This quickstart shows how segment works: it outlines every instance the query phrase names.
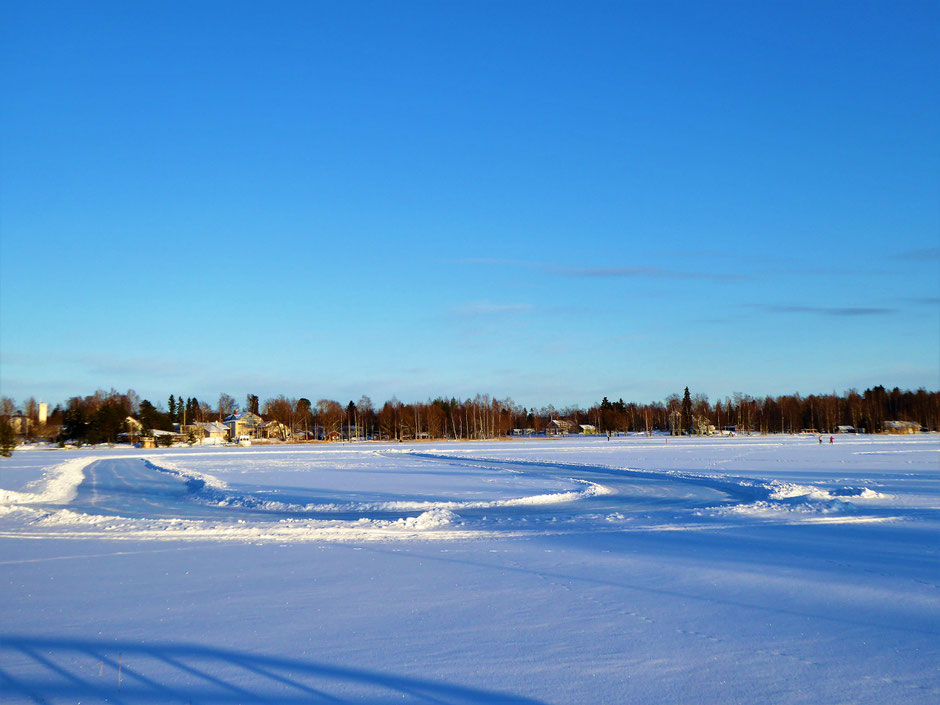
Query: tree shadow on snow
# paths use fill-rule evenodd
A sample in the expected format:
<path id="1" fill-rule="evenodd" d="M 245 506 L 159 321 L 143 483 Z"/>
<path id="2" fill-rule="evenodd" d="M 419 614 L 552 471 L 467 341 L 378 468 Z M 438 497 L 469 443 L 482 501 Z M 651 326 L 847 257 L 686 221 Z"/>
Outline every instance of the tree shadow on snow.
<path id="1" fill-rule="evenodd" d="M 515 695 L 414 678 L 296 659 L 289 659 L 187 644 L 156 644 L 0 635 L 0 688 L 5 702 L 46 703 L 62 702 L 153 703 L 217 704 L 256 703 L 434 703 L 440 705 L 470 705 L 493 703 L 540 705 L 540 701 Z"/>

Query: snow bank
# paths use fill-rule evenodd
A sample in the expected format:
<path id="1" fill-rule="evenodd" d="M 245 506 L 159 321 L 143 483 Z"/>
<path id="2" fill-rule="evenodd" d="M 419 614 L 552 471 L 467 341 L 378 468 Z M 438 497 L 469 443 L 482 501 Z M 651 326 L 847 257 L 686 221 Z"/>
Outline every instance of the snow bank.
<path id="1" fill-rule="evenodd" d="M 467 529 L 458 525 L 459 516 L 447 510 L 431 510 L 414 517 L 403 517 L 394 521 L 363 518 L 355 521 L 286 519 L 275 522 L 250 522 L 243 520 L 221 522 L 179 519 L 139 519 L 85 514 L 66 509 L 51 512 L 23 507 L 23 525 L 12 531 L 0 530 L 0 538 L 106 539 L 124 541 L 137 541 L 266 542 L 288 543 L 325 542 L 362 542 L 419 539 L 447 540 L 492 537 L 492 532 Z M 502 536 L 512 535 L 501 531 Z"/>
<path id="2" fill-rule="evenodd" d="M 766 499 L 723 507 L 712 507 L 698 513 L 699 516 L 722 516 L 735 515 L 766 519 L 781 518 L 791 521 L 795 518 L 808 522 L 817 522 L 821 521 L 838 522 L 860 521 L 843 516 L 835 517 L 830 515 L 850 515 L 859 511 L 854 502 L 860 500 L 890 499 L 890 495 L 877 492 L 866 487 L 858 488 L 847 487 L 827 490 L 811 485 L 772 481 L 762 486 L 768 492 Z"/>
<path id="3" fill-rule="evenodd" d="M 157 471 L 162 472 L 179 477 L 185 481 L 189 481 L 190 486 L 199 489 L 208 488 L 212 490 L 223 491 L 228 488 L 228 484 L 215 476 L 184 468 L 165 457 L 161 457 L 159 466 L 148 458 L 145 462 L 151 468 Z"/>
<path id="4" fill-rule="evenodd" d="M 68 503 L 76 497 L 78 487 L 84 479 L 84 470 L 88 465 L 101 459 L 94 457 L 75 458 L 50 468 L 45 472 L 42 478 L 35 483 L 33 492 L 19 492 L 0 489 L 0 507 L 4 506 L 30 504 L 52 504 L 63 505 Z"/>
<path id="5" fill-rule="evenodd" d="M 797 498 L 806 498 L 814 500 L 839 500 L 844 501 L 852 499 L 889 499 L 890 495 L 883 494 L 865 487 L 859 489 L 853 488 L 843 488 L 839 490 L 826 490 L 815 487 L 791 483 L 771 482 L 764 486 L 771 490 L 769 499 L 778 500 Z"/>
<path id="6" fill-rule="evenodd" d="M 397 523 L 404 526 L 421 530 L 436 529 L 453 524 L 459 518 L 455 513 L 445 509 L 433 509 L 423 513 L 416 517 L 412 517 L 399 519 Z"/>

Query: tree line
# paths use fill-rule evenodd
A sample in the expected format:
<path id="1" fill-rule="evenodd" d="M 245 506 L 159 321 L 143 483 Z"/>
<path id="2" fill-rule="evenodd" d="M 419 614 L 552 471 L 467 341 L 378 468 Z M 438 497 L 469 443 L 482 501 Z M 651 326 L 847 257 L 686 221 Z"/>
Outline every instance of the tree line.
<path id="1" fill-rule="evenodd" d="M 100 390 L 86 397 L 74 397 L 54 408 L 43 425 L 38 424 L 38 404 L 31 397 L 18 409 L 10 397 L 0 398 L 1 433 L 12 430 L 21 437 L 90 443 L 115 442 L 128 430 L 127 417 L 136 418 L 145 429 L 173 430 L 179 425 L 222 420 L 239 410 L 250 411 L 268 421 L 277 421 L 277 432 L 285 439 L 486 439 L 504 437 L 515 431 L 539 435 L 560 427 L 576 432 L 591 426 L 597 433 L 666 432 L 677 434 L 711 433 L 715 430 L 732 429 L 739 433 L 795 433 L 807 430 L 830 434 L 845 425 L 863 433 L 882 433 L 888 420 L 912 421 L 934 431 L 940 426 L 940 392 L 901 390 L 878 386 L 859 392 L 855 388 L 842 394 L 792 395 L 755 397 L 739 392 L 711 403 L 706 395 L 690 393 L 688 387 L 658 403 L 612 402 L 606 397 L 587 409 L 576 406 L 527 408 L 512 401 L 479 394 L 472 398 L 439 397 L 423 402 L 404 403 L 394 397 L 377 406 L 367 395 L 345 404 L 329 399 L 290 398 L 282 395 L 262 401 L 255 394 L 246 394 L 244 406 L 224 392 L 213 405 L 194 396 L 170 395 L 165 405 L 140 398 L 135 391 Z"/>

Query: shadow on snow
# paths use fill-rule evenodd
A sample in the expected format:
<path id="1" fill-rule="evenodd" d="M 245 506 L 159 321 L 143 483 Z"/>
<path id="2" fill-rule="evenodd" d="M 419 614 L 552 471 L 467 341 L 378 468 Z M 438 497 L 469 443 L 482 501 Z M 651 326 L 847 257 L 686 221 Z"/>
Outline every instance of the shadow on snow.
<path id="1" fill-rule="evenodd" d="M 415 678 L 297 659 L 266 656 L 197 645 L 123 642 L 0 635 L 0 681 L 5 701 L 42 703 L 88 701 L 115 703 L 215 703 L 228 704 L 260 702 L 295 703 L 433 703 L 441 705 L 472 705 L 486 703 L 539 705 L 540 701 L 510 694 Z"/>

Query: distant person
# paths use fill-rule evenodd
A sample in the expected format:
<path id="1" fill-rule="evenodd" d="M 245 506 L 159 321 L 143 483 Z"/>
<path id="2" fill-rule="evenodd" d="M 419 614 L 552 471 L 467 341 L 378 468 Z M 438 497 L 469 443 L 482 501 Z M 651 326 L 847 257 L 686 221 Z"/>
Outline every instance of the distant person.
<path id="1" fill-rule="evenodd" d="M 829 443 L 832 444 L 834 443 L 834 436 L 831 435 L 829 439 Z"/>
<path id="2" fill-rule="evenodd" d="M 819 444 L 822 444 L 823 440 L 822 436 L 820 435 L 818 438 Z"/>

